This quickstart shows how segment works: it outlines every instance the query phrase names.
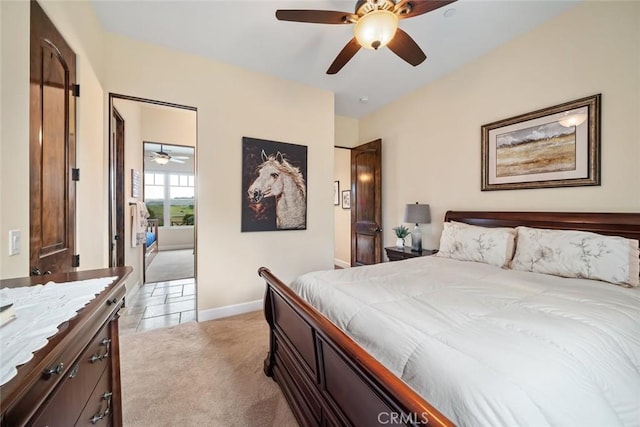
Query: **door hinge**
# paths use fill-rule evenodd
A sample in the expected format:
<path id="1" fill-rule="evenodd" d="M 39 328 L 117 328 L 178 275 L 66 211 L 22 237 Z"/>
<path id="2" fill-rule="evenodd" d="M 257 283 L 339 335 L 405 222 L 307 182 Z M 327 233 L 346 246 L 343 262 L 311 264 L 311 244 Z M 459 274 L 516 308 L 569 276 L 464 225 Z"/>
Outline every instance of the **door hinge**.
<path id="1" fill-rule="evenodd" d="M 72 88 L 73 96 L 75 97 L 79 97 L 80 95 L 80 85 L 78 84 L 74 84 Z"/>
<path id="2" fill-rule="evenodd" d="M 72 180 L 75 181 L 79 181 L 80 177 L 80 169 L 78 168 L 72 168 Z"/>
<path id="3" fill-rule="evenodd" d="M 80 256 L 79 254 L 72 256 L 72 267 L 79 267 L 80 265 Z"/>

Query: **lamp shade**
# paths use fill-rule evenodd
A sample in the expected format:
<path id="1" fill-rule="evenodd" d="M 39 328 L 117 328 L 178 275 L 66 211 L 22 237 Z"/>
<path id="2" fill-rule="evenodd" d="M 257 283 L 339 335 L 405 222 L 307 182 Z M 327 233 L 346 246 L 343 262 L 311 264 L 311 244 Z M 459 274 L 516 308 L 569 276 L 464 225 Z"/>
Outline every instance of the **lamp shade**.
<path id="1" fill-rule="evenodd" d="M 420 204 L 416 202 L 415 204 L 407 204 L 405 209 L 404 222 L 410 223 L 421 224 L 426 224 L 430 223 L 430 209 L 428 204 Z"/>

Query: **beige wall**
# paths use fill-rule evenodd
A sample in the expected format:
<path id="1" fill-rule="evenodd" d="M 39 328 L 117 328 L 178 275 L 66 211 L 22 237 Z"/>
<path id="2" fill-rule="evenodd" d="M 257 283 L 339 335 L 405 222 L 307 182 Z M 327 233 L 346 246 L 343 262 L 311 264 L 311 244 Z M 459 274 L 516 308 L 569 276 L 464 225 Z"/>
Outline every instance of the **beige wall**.
<path id="1" fill-rule="evenodd" d="M 196 147 L 196 120 L 197 116 L 195 111 L 190 110 L 155 106 L 152 104 L 141 104 L 142 141 L 157 142 L 169 144 Z"/>
<path id="2" fill-rule="evenodd" d="M 333 257 L 333 222 L 325 220 L 332 215 L 332 173 L 325 168 L 333 162 L 334 121 L 332 93 L 253 72 L 113 35 L 107 35 L 107 91 L 196 107 L 198 111 L 198 191 L 197 254 L 198 274 L 197 282 L 198 306 L 201 320 L 214 315 L 212 309 L 260 300 L 265 286 L 255 273 L 259 266 L 266 265 L 287 282 L 302 272 L 332 267 Z M 248 233 L 240 233 L 241 179 L 241 141 L 244 136 L 308 145 L 308 205 L 307 230 L 299 231 Z"/>
<path id="3" fill-rule="evenodd" d="M 5 278 L 25 276 L 29 273 L 29 105 L 29 2 L 4 2 L 0 3 L 1 13 L 1 49 L 0 53 L 2 88 L 1 102 L 3 111 L 0 147 L 1 156 L 0 171 L 0 192 L 2 197 L 0 205 L 0 277 Z M 81 256 L 81 270 L 107 266 L 107 202 L 105 169 L 106 149 L 104 142 L 103 116 L 104 112 L 102 88 L 95 68 L 86 52 L 101 48 L 102 34 L 98 26 L 93 25 L 96 21 L 89 3 L 63 2 L 43 2 L 42 7 L 76 54 L 77 79 L 82 89 L 77 108 L 77 165 L 81 170 L 81 182 L 77 184 L 77 251 Z M 9 257 L 7 250 L 9 229 L 20 229 L 22 236 L 22 254 Z M 98 59 L 100 55 L 94 54 L 93 59 Z"/>
<path id="4" fill-rule="evenodd" d="M 351 211 L 347 209 L 342 209 L 341 204 L 334 206 L 334 263 L 339 266 L 344 267 L 350 266 L 351 254 Z M 335 145 L 339 147 L 346 147 L 351 148 L 358 145 L 358 128 L 359 124 L 358 120 L 341 116 L 335 116 Z M 350 149 L 334 148 L 334 181 L 339 181 L 340 193 L 345 190 L 350 190 L 350 182 L 351 178 L 350 165 Z"/>
<path id="5" fill-rule="evenodd" d="M 613 211 L 640 211 L 640 188 L 638 174 L 640 157 L 640 2 L 586 2 L 495 50 L 462 68 L 414 92 L 362 119 L 360 123 L 360 141 L 383 138 L 384 241 L 388 246 L 395 240 L 391 228 L 401 222 L 404 204 L 418 201 L 431 204 L 433 224 L 422 226 L 425 247 L 437 247 L 444 212 L 450 209 L 506 210 Z M 484 124 L 590 95 L 602 92 L 601 186 L 480 192 L 480 127 Z"/>
<path id="6" fill-rule="evenodd" d="M 0 185 L 2 199 L 0 205 L 0 277 L 7 278 L 28 275 L 29 269 L 29 150 L 29 129 L 28 125 L 29 105 L 29 2 L 0 2 L 1 18 L 0 32 L 1 36 L 0 62 L 2 86 L 1 101 L 2 108 L 0 152 L 1 150 Z M 19 229 L 22 235 L 22 252 L 18 255 L 8 257 L 8 230 Z"/>

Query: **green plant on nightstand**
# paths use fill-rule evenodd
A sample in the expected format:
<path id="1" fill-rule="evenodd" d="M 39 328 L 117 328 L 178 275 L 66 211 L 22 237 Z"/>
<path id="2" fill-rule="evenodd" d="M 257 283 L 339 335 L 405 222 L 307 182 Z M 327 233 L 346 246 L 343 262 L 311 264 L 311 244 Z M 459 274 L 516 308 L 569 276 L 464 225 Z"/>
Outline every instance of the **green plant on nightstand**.
<path id="1" fill-rule="evenodd" d="M 405 239 L 410 233 L 409 229 L 403 225 L 399 225 L 401 226 L 394 227 L 393 229 L 397 238 L 396 241 L 396 247 L 401 248 L 403 248 L 405 243 Z"/>

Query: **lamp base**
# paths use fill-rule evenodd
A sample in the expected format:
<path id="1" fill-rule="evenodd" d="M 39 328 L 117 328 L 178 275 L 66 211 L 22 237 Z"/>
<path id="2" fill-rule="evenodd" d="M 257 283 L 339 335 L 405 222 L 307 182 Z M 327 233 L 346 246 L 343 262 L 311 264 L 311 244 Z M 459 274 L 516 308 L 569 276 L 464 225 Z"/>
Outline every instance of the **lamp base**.
<path id="1" fill-rule="evenodd" d="M 411 233 L 411 251 L 414 252 L 422 252 L 422 234 L 419 228 L 418 224 L 417 223 Z"/>

